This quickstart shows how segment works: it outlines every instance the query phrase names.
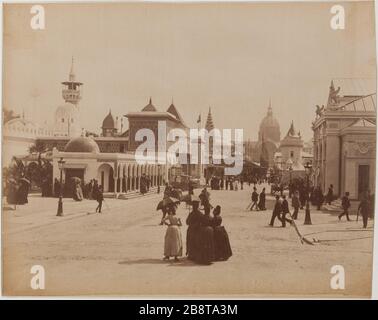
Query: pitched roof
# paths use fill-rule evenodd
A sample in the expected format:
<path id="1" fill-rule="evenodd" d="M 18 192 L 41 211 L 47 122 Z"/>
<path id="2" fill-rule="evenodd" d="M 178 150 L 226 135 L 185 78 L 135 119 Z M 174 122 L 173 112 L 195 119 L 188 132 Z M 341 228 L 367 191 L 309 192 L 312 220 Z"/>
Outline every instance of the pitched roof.
<path id="1" fill-rule="evenodd" d="M 171 104 L 167 110 L 167 112 L 173 115 L 180 123 L 184 124 L 184 122 L 180 114 L 177 109 L 173 103 L 173 100 Z"/>
<path id="2" fill-rule="evenodd" d="M 358 120 L 351 124 L 349 127 L 370 127 L 374 128 L 377 126 L 374 123 L 366 119 L 362 118 Z"/>
<path id="3" fill-rule="evenodd" d="M 151 112 L 157 111 L 157 110 L 153 104 L 152 105 L 152 100 L 150 97 L 149 102 L 142 110 L 143 112 L 146 111 L 153 111 Z"/>
<path id="4" fill-rule="evenodd" d="M 337 108 L 337 110 L 352 111 L 367 111 L 376 112 L 376 108 L 377 98 L 375 93 L 366 96 L 355 99 L 344 104 Z"/>
<path id="5" fill-rule="evenodd" d="M 336 90 L 339 86 L 340 88 L 339 96 L 364 96 L 376 93 L 376 82 L 375 78 L 334 78 L 332 81 Z"/>

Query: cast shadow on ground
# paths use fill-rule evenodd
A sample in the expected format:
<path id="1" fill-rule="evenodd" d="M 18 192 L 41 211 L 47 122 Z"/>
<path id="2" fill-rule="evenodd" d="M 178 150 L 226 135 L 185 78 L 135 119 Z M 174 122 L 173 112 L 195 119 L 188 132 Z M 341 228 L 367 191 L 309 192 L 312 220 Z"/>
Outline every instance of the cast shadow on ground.
<path id="1" fill-rule="evenodd" d="M 119 262 L 119 264 L 124 265 L 128 265 L 149 264 L 164 264 L 168 266 L 178 266 L 182 267 L 197 266 L 202 266 L 199 264 L 197 264 L 186 258 L 182 258 L 177 261 L 172 260 L 174 259 L 167 260 L 163 260 L 163 258 L 159 259 L 155 258 L 141 258 L 143 259 L 129 260 L 124 260 Z"/>

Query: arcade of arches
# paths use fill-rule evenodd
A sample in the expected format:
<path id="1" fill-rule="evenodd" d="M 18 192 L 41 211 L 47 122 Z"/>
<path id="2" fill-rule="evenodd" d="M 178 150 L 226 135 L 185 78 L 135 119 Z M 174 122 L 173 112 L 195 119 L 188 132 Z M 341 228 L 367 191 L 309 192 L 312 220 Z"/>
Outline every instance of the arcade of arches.
<path id="1" fill-rule="evenodd" d="M 117 164 L 103 163 L 98 167 L 97 174 L 98 183 L 104 187 L 104 192 L 125 193 L 140 190 L 140 181 L 143 174 L 150 180 L 150 187 L 155 187 L 162 184 L 165 179 L 166 166 L 150 165 L 141 165 L 134 163 L 123 163 Z"/>

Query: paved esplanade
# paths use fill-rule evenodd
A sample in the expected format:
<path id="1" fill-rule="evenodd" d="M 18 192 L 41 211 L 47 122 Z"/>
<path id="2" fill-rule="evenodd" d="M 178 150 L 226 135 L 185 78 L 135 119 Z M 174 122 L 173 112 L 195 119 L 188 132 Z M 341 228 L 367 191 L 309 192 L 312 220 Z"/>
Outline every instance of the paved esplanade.
<path id="1" fill-rule="evenodd" d="M 64 199 L 65 217 L 56 217 L 57 199 L 46 199 L 30 196 L 28 205 L 19 207 L 16 212 L 5 210 L 3 214 L 4 246 L 4 294 L 43 295 L 74 295 L 78 294 L 125 295 L 223 294 L 244 295 L 283 295 L 289 293 L 293 295 L 318 294 L 333 295 L 370 295 L 371 286 L 373 221 L 369 221 L 368 230 L 362 230 L 361 221 L 357 222 L 352 209 L 352 222 L 339 222 L 336 213 L 323 213 L 312 210 L 312 226 L 303 226 L 304 210 L 299 211 L 298 227 L 309 239 L 316 238 L 321 242 L 313 246 L 301 244 L 293 227 L 280 228 L 278 220 L 274 228 L 268 227 L 274 198 L 267 196 L 267 212 L 251 212 L 245 210 L 249 202 L 252 187 L 245 186 L 243 191 L 211 191 L 211 204 L 222 206 L 223 223 L 228 231 L 234 255 L 227 262 L 216 262 L 209 266 L 196 265 L 184 259 L 178 263 L 162 261 L 166 226 L 159 226 L 162 212 L 156 212 L 156 206 L 162 195 L 151 195 L 130 200 L 105 199 L 103 214 L 93 214 L 97 203 L 88 200 L 78 203 L 70 199 Z M 43 265 L 46 275 L 45 290 L 31 290 L 30 285 L 30 270 L 33 265 Z M 330 289 L 331 270 L 332 265 L 343 265 L 346 274 L 345 291 Z M 186 229 L 185 220 L 189 210 L 182 203 L 177 213 L 185 225 L 181 229 L 185 245 Z"/>

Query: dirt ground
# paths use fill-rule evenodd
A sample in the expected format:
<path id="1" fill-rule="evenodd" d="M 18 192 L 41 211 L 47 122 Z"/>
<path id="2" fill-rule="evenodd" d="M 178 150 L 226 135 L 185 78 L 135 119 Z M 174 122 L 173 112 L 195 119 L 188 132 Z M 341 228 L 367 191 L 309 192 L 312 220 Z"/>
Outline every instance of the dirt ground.
<path id="1" fill-rule="evenodd" d="M 64 217 L 56 217 L 57 199 L 49 199 L 31 196 L 28 205 L 18 207 L 16 211 L 3 209 L 3 294 L 32 296 L 36 295 L 129 296 L 210 296 L 255 297 L 308 296 L 367 297 L 371 295 L 372 256 L 373 242 L 373 221 L 369 221 L 368 229 L 362 230 L 361 221 L 357 222 L 353 211 L 351 222 L 339 221 L 335 213 L 317 211 L 312 207 L 312 226 L 303 226 L 304 210 L 299 213 L 298 228 L 310 239 L 318 239 L 318 243 L 314 245 L 302 245 L 293 227 L 280 228 L 278 221 L 274 229 L 268 226 L 273 205 L 273 198 L 269 196 L 267 200 L 268 210 L 264 212 L 246 211 L 252 189 L 246 185 L 242 191 L 211 191 L 211 204 L 222 206 L 223 223 L 229 235 L 234 255 L 227 261 L 214 263 L 208 266 L 197 265 L 183 258 L 178 262 L 162 261 L 166 226 L 158 226 L 162 214 L 154 209 L 162 195 L 151 195 L 130 200 L 105 199 L 103 214 L 94 214 L 95 201 L 74 202 L 70 199 L 64 199 Z M 345 272 L 345 290 L 335 290 L 330 287 L 332 265 L 343 265 Z M 32 276 L 30 268 L 34 265 L 42 265 L 45 270 L 45 290 L 33 290 L 30 284 Z M 182 203 L 177 213 L 184 223 L 181 229 L 185 248 L 186 229 L 185 220 L 189 211 Z"/>

